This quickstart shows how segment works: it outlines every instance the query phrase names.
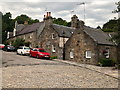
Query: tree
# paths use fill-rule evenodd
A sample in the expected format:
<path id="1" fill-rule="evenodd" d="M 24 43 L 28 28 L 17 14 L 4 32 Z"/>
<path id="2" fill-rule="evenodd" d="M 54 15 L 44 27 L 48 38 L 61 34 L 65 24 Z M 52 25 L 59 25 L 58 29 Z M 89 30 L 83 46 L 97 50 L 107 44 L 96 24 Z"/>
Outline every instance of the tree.
<path id="1" fill-rule="evenodd" d="M 29 16 L 22 14 L 21 15 L 16 17 L 14 20 L 15 21 L 16 21 L 20 24 L 24 24 L 25 20 L 26 21 L 29 23 L 27 24 L 31 24 L 39 22 L 39 20 L 37 19 L 34 20 L 29 17 Z"/>
<path id="2" fill-rule="evenodd" d="M 12 45 L 16 47 L 14 48 L 18 48 L 19 46 L 23 46 L 25 44 L 25 40 L 22 38 L 16 38 L 16 40 L 12 41 Z"/>
<path id="3" fill-rule="evenodd" d="M 8 30 L 9 31 L 13 31 L 14 25 L 13 19 L 10 18 L 12 18 L 12 14 L 9 12 L 3 15 L 2 16 L 2 42 L 3 44 L 6 39 L 7 35 Z"/>
<path id="4" fill-rule="evenodd" d="M 117 29 L 116 30 L 117 34 L 112 38 L 116 40 L 115 41 L 119 44 L 120 44 L 120 17 L 118 17 L 117 24 Z M 113 13 L 117 13 L 120 14 L 120 0 L 117 4 L 116 2 L 117 8 Z"/>
<path id="5" fill-rule="evenodd" d="M 98 25 L 97 29 L 101 29 L 100 25 L 99 27 Z"/>
<path id="6" fill-rule="evenodd" d="M 56 18 L 58 19 L 54 18 L 53 23 L 61 25 L 70 27 L 71 26 L 71 22 L 66 22 L 68 21 L 61 19 L 63 18 Z"/>
<path id="7" fill-rule="evenodd" d="M 107 32 L 115 32 L 117 28 L 117 20 L 109 20 L 108 22 L 103 25 L 102 31 Z"/>

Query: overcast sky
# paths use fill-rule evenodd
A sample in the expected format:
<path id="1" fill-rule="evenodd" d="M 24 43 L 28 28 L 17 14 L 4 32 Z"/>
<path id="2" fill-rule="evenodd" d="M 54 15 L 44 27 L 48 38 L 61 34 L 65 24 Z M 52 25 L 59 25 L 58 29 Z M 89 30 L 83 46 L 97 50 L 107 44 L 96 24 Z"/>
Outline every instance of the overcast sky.
<path id="1" fill-rule="evenodd" d="M 0 10 L 4 15 L 7 12 L 11 12 L 12 16 L 12 18 L 14 18 L 19 15 L 24 14 L 25 14 L 34 19 L 39 19 L 41 22 L 43 19 L 43 17 L 46 12 L 46 10 L 52 12 L 52 17 L 59 18 L 63 18 L 65 20 L 70 21 L 72 16 L 75 14 L 77 15 L 80 20 L 84 20 L 84 15 L 85 15 L 85 23 L 88 27 L 89 26 L 96 28 L 99 24 L 102 27 L 103 24 L 107 22 L 111 19 L 114 19 L 114 17 L 118 17 L 118 15 L 114 13 L 111 12 L 116 9 L 115 1 L 116 2 L 120 1 L 119 0 L 111 1 L 112 0 L 92 1 L 84 1 L 85 3 L 85 8 L 84 7 L 84 4 L 80 5 L 77 4 L 79 4 L 83 2 L 83 1 L 74 0 L 63 2 L 47 2 L 47 0 L 44 0 L 44 2 L 39 2 L 39 0 L 13 0 L 13 2 L 9 2 L 8 0 L 1 0 L 0 6 Z M 85 9 L 85 12 L 84 14 L 84 8 Z"/>

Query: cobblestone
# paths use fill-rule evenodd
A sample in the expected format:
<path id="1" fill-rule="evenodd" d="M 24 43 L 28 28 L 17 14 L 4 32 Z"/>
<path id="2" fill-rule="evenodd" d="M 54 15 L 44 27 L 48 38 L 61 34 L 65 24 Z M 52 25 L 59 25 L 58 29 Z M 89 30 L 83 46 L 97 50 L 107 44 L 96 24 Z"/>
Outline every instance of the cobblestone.
<path id="1" fill-rule="evenodd" d="M 3 55 L 3 61 L 4 59 L 7 63 L 5 64 L 9 66 L 7 67 L 3 67 L 2 70 L 2 83 L 3 88 L 117 88 L 118 86 L 118 79 L 114 78 L 98 72 L 81 67 L 74 66 L 70 64 L 65 64 L 65 62 L 59 61 L 59 62 L 55 60 L 54 61 L 50 60 L 43 60 L 39 59 L 31 58 L 27 56 L 20 56 L 13 53 L 8 53 L 4 52 L 4 55 L 6 56 L 8 55 L 9 57 L 4 57 Z M 11 66 L 12 62 L 17 65 L 15 65 Z M 9 60 L 15 60 L 10 62 L 9 61 Z M 19 65 L 16 64 L 20 63 L 19 64 Z"/>

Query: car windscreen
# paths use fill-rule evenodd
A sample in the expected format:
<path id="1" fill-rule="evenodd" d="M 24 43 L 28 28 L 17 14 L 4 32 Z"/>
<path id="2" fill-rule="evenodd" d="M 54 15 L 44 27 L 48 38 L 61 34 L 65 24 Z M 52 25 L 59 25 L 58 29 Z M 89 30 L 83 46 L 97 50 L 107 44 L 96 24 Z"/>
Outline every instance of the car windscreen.
<path id="1" fill-rule="evenodd" d="M 26 47 L 24 49 L 30 50 L 30 48 Z"/>
<path id="2" fill-rule="evenodd" d="M 37 51 L 42 52 L 47 52 L 44 50 L 38 49 L 40 50 Z"/>

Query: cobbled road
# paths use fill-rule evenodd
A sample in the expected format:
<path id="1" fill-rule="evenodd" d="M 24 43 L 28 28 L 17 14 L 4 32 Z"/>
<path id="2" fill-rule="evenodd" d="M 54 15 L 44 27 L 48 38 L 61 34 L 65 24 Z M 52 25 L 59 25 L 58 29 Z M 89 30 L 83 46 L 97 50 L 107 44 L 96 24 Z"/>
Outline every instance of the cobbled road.
<path id="1" fill-rule="evenodd" d="M 71 65 L 60 62 L 54 61 L 55 60 L 50 60 L 38 59 L 27 56 L 24 56 L 18 55 L 14 52 L 6 52 L 2 51 L 2 61 L 3 67 L 1 68 L 2 70 L 2 87 L 5 88 L 117 88 L 118 86 L 118 80 L 109 76 L 87 69 Z"/>

